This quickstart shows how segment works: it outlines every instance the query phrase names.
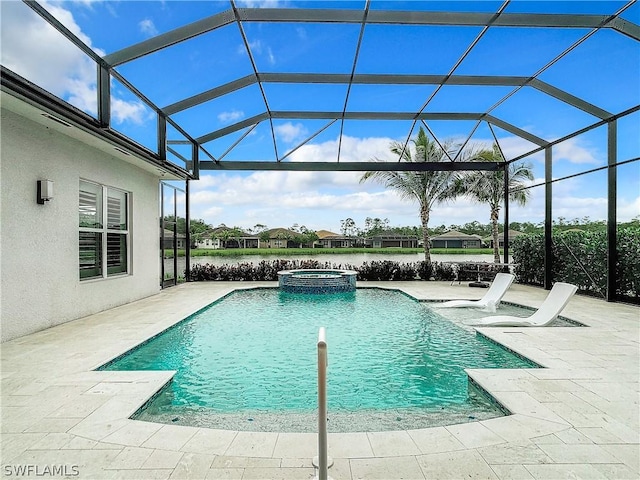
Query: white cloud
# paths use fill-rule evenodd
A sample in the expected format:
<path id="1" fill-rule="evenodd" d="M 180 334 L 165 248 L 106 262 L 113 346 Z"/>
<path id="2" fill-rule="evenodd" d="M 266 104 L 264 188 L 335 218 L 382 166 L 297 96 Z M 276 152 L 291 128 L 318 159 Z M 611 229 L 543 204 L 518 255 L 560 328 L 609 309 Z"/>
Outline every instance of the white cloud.
<path id="1" fill-rule="evenodd" d="M 617 212 L 618 221 L 625 222 L 629 221 L 635 218 L 640 217 L 640 196 L 630 200 L 625 199 L 619 200 L 617 207 L 618 207 Z"/>
<path id="2" fill-rule="evenodd" d="M 220 183 L 224 175 L 222 174 L 219 175 L 215 174 L 212 175 L 201 172 L 200 178 L 190 184 L 190 189 L 192 193 L 199 191 L 217 187 Z"/>
<path id="3" fill-rule="evenodd" d="M 250 51 L 251 50 L 253 54 L 254 55 L 263 53 L 262 52 L 262 47 L 263 49 L 262 43 L 259 39 L 255 41 L 251 42 L 248 43 Z M 246 48 L 244 44 L 240 44 L 237 48 L 237 53 L 242 55 L 247 53 Z"/>
<path id="4" fill-rule="evenodd" d="M 153 114 L 147 111 L 145 105 L 141 102 L 128 102 L 112 97 L 111 106 L 112 120 L 119 124 L 129 121 L 138 125 L 145 123 L 149 118 L 153 118 Z"/>
<path id="5" fill-rule="evenodd" d="M 241 119 L 245 117 L 244 111 L 232 110 L 233 111 L 222 112 L 217 116 L 218 120 L 223 123 L 231 123 Z"/>
<path id="6" fill-rule="evenodd" d="M 584 143 L 579 137 L 574 137 L 552 147 L 552 158 L 554 162 L 567 161 L 574 164 L 601 164 L 603 160 L 598 160 L 600 154 L 597 148 Z M 513 136 L 498 139 L 504 154 L 507 159 L 511 159 L 538 148 L 538 146 L 519 137 Z M 524 160 L 544 162 L 545 156 L 544 151 L 540 151 L 525 158 Z M 479 141 L 484 145 L 493 143 L 487 139 L 486 141 Z"/>
<path id="7" fill-rule="evenodd" d="M 12 70 L 57 95 L 62 96 L 73 92 L 78 83 L 90 84 L 95 82 L 96 69 L 92 61 L 54 29 L 21 2 L 3 2 L 1 22 L 2 64 Z M 44 3 L 49 11 L 85 43 L 91 45 L 90 39 L 83 34 L 70 13 L 62 8 Z M 93 104 L 93 111 L 97 110 L 95 98 Z"/>
<path id="8" fill-rule="evenodd" d="M 96 86 L 83 80 L 77 79 L 70 79 L 67 85 L 71 88 L 68 89 L 68 101 L 72 104 L 84 111 L 96 115 L 97 111 Z"/>
<path id="9" fill-rule="evenodd" d="M 248 43 L 249 47 L 254 58 L 260 56 L 264 54 L 266 58 L 270 65 L 275 65 L 276 59 L 274 54 L 270 46 L 266 45 L 260 40 L 256 40 Z M 240 55 L 246 55 L 247 52 L 244 44 L 240 44 L 235 51 Z"/>
<path id="10" fill-rule="evenodd" d="M 522 138 L 514 136 L 498 138 L 499 143 L 504 155 L 507 160 L 512 159 L 536 149 L 538 146 Z M 526 157 L 524 160 L 529 161 L 537 160 L 538 161 L 544 162 L 544 151 Z M 487 146 L 490 146 L 494 143 L 493 140 L 486 140 Z"/>
<path id="11" fill-rule="evenodd" d="M 0 30 L 1 60 L 3 65 L 50 92 L 92 115 L 97 115 L 97 103 L 96 68 L 95 63 L 53 28 L 22 3 L 22 2 L 3 2 Z M 91 39 L 84 34 L 71 13 L 58 5 L 41 2 L 55 17 L 99 55 L 105 55 L 102 50 L 92 45 Z M 121 100 L 112 95 L 113 115 L 117 122 L 129 121 L 140 122 L 147 118 L 139 112 L 144 108 L 141 102 Z"/>
<path id="12" fill-rule="evenodd" d="M 308 132 L 306 128 L 300 123 L 294 124 L 290 122 L 285 123 L 280 125 L 276 125 L 274 129 L 276 137 L 282 140 L 286 143 L 291 143 L 295 141 L 304 139 Z"/>
<path id="13" fill-rule="evenodd" d="M 102 3 L 102 0 L 74 0 L 74 2 L 83 6 L 91 9 L 95 3 Z"/>
<path id="14" fill-rule="evenodd" d="M 379 137 L 359 138 L 347 136 L 343 136 L 340 154 L 340 161 L 349 162 L 364 162 L 376 159 L 387 161 L 392 161 L 396 159 L 394 155 L 390 153 L 389 146 L 395 140 L 385 137 Z M 339 141 L 337 139 L 327 141 L 317 144 L 306 144 L 299 149 L 290 156 L 291 161 L 310 162 L 319 162 L 336 161 L 337 159 Z"/>
<path id="15" fill-rule="evenodd" d="M 223 210 L 223 208 L 219 207 L 212 207 L 206 210 L 205 209 L 203 216 L 206 218 L 213 218 L 218 217 L 222 214 Z M 218 223 L 222 223 L 224 222 L 220 222 Z"/>
<path id="16" fill-rule="evenodd" d="M 280 0 L 239 0 L 238 3 L 240 5 L 247 8 L 277 8 L 282 6 L 287 3 Z"/>
<path id="17" fill-rule="evenodd" d="M 117 18 L 119 17 L 118 11 L 112 3 L 105 3 L 104 5 L 106 10 L 107 10 L 112 17 Z M 94 0 L 87 0 L 90 2 L 88 3 L 93 3 Z"/>
<path id="18" fill-rule="evenodd" d="M 150 37 L 158 35 L 158 31 L 154 24 L 152 20 L 147 18 L 140 21 L 138 25 L 142 33 Z"/>
<path id="19" fill-rule="evenodd" d="M 581 146 L 578 137 L 574 137 L 554 146 L 552 151 L 554 161 L 566 160 L 575 164 L 593 164 L 595 165 L 603 163 L 602 160 L 598 160 L 595 156 L 599 153 L 594 149 L 590 149 L 586 146 Z"/>
<path id="20" fill-rule="evenodd" d="M 554 183 L 552 189 L 552 218 L 564 217 L 569 220 L 576 218 L 588 217 L 592 220 L 603 220 L 607 218 L 606 185 L 602 185 L 598 188 L 590 183 L 588 178 L 582 177 L 578 177 Z M 510 205 L 510 221 L 531 221 L 535 223 L 543 222 L 545 218 L 545 189 L 543 185 L 529 190 L 530 198 L 526 206 L 519 206 L 514 204 Z M 534 185 L 540 183 L 545 179 L 538 178 L 533 181 Z"/>

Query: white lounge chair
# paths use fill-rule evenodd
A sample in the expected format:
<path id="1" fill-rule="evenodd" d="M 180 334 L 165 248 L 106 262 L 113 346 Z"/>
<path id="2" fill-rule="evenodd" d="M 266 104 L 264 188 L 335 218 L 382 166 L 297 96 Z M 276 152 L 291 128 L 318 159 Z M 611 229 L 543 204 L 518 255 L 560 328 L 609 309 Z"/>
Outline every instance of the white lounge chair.
<path id="1" fill-rule="evenodd" d="M 539 327 L 546 326 L 553 322 L 562 311 L 576 291 L 577 287 L 571 284 L 559 282 L 554 284 L 547 297 L 535 313 L 528 317 L 523 318 L 512 316 L 489 316 L 484 318 L 472 320 L 467 320 L 463 322 L 468 325 L 483 326 L 532 326 Z"/>
<path id="2" fill-rule="evenodd" d="M 441 303 L 435 303 L 433 306 L 437 308 L 447 308 L 470 307 L 483 308 L 495 312 L 495 310 L 500 303 L 503 297 L 515 278 L 514 275 L 506 273 L 498 273 L 495 277 L 490 287 L 484 296 L 479 300 L 454 300 Z"/>

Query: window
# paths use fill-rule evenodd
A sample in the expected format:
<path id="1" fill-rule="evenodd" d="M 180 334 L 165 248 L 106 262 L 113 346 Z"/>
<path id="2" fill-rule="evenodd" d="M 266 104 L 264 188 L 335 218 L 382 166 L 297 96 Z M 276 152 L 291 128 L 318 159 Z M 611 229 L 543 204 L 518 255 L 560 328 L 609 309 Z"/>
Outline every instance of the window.
<path id="1" fill-rule="evenodd" d="M 124 191 L 90 182 L 81 180 L 79 190 L 79 275 L 81 280 L 107 277 L 129 273 L 129 207 L 128 203 L 130 194 Z"/>

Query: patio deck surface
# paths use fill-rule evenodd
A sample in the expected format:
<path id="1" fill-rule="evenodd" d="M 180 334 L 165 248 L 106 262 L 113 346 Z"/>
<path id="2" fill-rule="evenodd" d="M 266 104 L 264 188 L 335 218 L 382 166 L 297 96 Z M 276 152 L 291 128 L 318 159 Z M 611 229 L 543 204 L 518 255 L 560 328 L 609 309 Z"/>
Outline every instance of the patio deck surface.
<path id="1" fill-rule="evenodd" d="M 317 434 L 224 431 L 136 421 L 127 418 L 170 378 L 171 372 L 135 372 L 91 371 L 100 365 L 238 287 L 275 286 L 276 282 L 235 283 L 206 282 L 186 284 L 163 291 L 157 295 L 1 344 L 1 401 L 2 477 L 16 477 L 20 468 L 29 468 L 27 478 L 42 478 L 44 469 L 65 468 L 70 477 L 88 479 L 305 479 L 315 477 L 311 461 L 316 452 Z M 329 453 L 335 461 L 328 474 L 334 479 L 561 479 L 565 478 L 640 479 L 640 386 L 640 308 L 575 295 L 562 315 L 587 324 L 589 328 L 548 327 L 544 328 L 501 327 L 481 329 L 486 335 L 548 368 L 521 370 L 472 370 L 470 375 L 514 414 L 480 422 L 408 431 L 329 434 Z M 400 289 L 419 299 L 479 298 L 485 291 L 442 282 L 360 282 L 360 286 L 380 286 Z M 536 288 L 513 284 L 504 300 L 538 307 L 548 292 Z"/>

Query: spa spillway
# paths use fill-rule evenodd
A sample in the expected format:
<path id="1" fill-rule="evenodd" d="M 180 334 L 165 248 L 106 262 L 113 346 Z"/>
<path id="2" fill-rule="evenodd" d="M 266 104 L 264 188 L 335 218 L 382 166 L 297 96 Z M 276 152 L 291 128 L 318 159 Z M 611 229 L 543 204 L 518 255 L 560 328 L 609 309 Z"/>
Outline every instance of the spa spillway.
<path id="1" fill-rule="evenodd" d="M 278 271 L 279 286 L 282 291 L 293 293 L 302 293 L 321 294 L 351 292 L 356 290 L 356 282 L 357 272 L 349 270 L 327 269 L 320 270 L 308 269 Z"/>

